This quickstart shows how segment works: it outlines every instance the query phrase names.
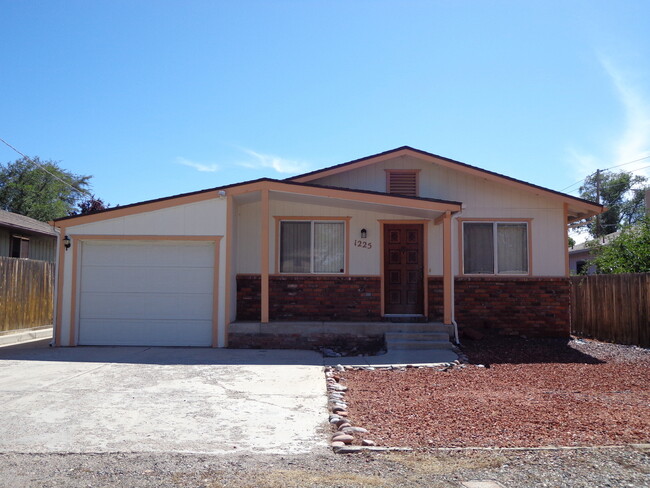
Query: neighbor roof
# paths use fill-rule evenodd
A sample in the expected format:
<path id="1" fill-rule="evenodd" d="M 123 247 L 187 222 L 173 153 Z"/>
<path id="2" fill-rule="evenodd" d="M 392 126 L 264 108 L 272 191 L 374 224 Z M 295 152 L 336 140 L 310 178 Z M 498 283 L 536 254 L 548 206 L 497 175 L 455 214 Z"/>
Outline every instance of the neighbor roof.
<path id="1" fill-rule="evenodd" d="M 0 210 L 0 227 L 6 227 L 26 232 L 51 236 L 55 236 L 58 234 L 54 231 L 53 227 L 48 224 L 26 216 L 2 210 Z"/>

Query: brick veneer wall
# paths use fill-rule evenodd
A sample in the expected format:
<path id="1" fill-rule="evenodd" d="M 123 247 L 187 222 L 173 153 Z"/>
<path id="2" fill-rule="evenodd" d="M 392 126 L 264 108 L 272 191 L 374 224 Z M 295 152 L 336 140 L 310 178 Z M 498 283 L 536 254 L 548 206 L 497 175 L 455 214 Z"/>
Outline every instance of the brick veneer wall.
<path id="1" fill-rule="evenodd" d="M 568 278 L 523 277 L 519 278 L 489 277 L 458 277 L 455 281 L 455 317 L 461 332 L 464 327 L 491 329 L 501 334 L 535 337 L 567 337 L 570 332 L 570 282 Z M 430 277 L 428 282 L 429 316 L 430 320 L 441 321 L 443 316 L 443 292 L 442 277 Z"/>
<path id="2" fill-rule="evenodd" d="M 381 286 L 379 277 L 340 276 L 270 276 L 269 281 L 269 320 L 302 321 L 380 321 Z M 260 275 L 237 275 L 237 321 L 260 321 Z"/>

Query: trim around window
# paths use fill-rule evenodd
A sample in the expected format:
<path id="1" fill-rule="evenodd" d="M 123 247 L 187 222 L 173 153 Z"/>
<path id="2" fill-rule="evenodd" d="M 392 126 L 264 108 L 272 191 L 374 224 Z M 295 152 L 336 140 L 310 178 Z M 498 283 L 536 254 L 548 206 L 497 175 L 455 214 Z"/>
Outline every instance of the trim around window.
<path id="1" fill-rule="evenodd" d="M 345 276 L 349 275 L 349 253 L 350 217 L 293 216 L 274 216 L 275 222 L 275 272 L 282 275 L 310 275 Z M 333 263 L 328 263 L 321 258 L 320 262 L 316 247 L 318 246 L 317 232 L 318 224 L 335 224 L 339 223 L 343 225 L 342 248 L 342 259 L 343 267 L 338 267 L 339 271 L 330 271 L 324 268 L 331 267 Z M 294 263 L 283 267 L 283 235 L 283 223 L 309 224 L 309 244 L 308 257 L 302 256 L 298 265 Z M 295 231 L 300 232 L 300 226 L 294 226 Z M 320 243 L 326 247 L 328 243 Z"/>
<path id="2" fill-rule="evenodd" d="M 527 277 L 532 275 L 532 219 L 520 219 L 510 218 L 506 219 L 470 218 L 458 219 L 459 245 L 459 274 L 465 276 L 496 276 Z M 503 244 L 499 245 L 499 237 L 507 239 L 507 234 L 498 232 L 500 227 L 505 231 L 509 224 L 519 224 L 525 226 L 525 256 L 519 259 L 525 263 L 525 269 L 514 271 L 508 268 L 517 267 L 503 259 L 499 260 L 500 249 L 504 251 Z M 478 246 L 479 251 L 484 251 L 483 256 L 477 257 L 474 262 L 468 264 L 466 252 L 473 251 L 466 248 L 466 237 L 465 232 L 466 224 L 479 224 L 492 224 L 491 231 L 491 250 L 485 246 Z M 489 233 L 489 227 L 484 227 L 484 239 Z M 466 270 L 467 266 L 472 266 L 475 268 Z M 500 271 L 501 266 L 506 269 Z M 518 245 L 514 242 L 513 246 Z"/>

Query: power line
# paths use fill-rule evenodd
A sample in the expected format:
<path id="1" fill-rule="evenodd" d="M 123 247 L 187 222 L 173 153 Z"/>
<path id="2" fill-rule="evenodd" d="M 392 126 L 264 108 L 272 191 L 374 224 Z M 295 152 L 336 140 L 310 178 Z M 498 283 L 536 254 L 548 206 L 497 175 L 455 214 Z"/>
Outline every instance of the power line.
<path id="1" fill-rule="evenodd" d="M 616 168 L 624 166 L 650 158 L 650 155 L 648 155 L 628 162 L 613 166 L 604 169 L 599 171 L 605 171 Z M 583 183 L 587 178 L 595 173 L 595 172 L 588 175 L 584 178 L 558 191 L 563 192 L 576 185 Z M 635 169 L 637 171 L 648 168 L 649 166 L 645 167 Z M 569 193 L 576 191 L 578 190 L 573 190 Z"/>
<path id="2" fill-rule="evenodd" d="M 38 167 L 59 181 L 68 186 L 76 191 L 80 192 L 87 195 L 91 195 L 91 193 L 84 189 L 78 188 L 54 174 L 48 170 L 43 166 L 32 159 L 17 149 L 6 141 L 0 137 L 0 141 L 18 154 L 22 156 L 25 160 Z"/>

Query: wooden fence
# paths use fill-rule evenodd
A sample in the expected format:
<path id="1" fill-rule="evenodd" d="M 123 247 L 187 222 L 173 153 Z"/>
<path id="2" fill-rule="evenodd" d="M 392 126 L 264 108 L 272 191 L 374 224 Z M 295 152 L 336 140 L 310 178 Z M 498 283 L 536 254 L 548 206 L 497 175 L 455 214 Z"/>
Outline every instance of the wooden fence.
<path id="1" fill-rule="evenodd" d="M 609 342 L 650 347 L 650 273 L 624 274 L 577 276 L 571 278 L 572 290 L 571 330 L 573 334 Z"/>
<path id="2" fill-rule="evenodd" d="M 0 257 L 0 333 L 5 331 L 42 326 L 52 324 L 53 311 L 54 263 L 16 258 Z"/>

